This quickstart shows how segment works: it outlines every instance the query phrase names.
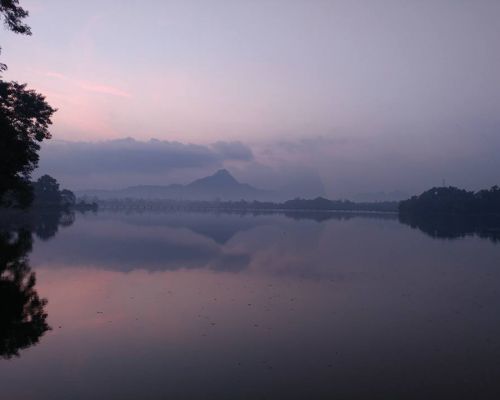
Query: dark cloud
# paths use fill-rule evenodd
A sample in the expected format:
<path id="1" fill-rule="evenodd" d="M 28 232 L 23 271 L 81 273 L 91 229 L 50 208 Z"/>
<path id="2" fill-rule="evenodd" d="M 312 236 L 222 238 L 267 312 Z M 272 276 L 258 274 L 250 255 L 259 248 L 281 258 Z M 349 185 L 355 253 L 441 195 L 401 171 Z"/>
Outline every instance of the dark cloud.
<path id="1" fill-rule="evenodd" d="M 140 141 L 130 138 L 98 142 L 84 142 L 52 141 L 46 144 L 42 150 L 40 167 L 45 171 L 56 174 L 60 173 L 76 175 L 126 173 L 140 174 L 159 173 L 178 169 L 189 168 L 220 167 L 226 161 L 250 161 L 253 157 L 251 150 L 240 142 L 224 142 L 220 141 L 210 146 L 204 145 L 188 144 L 152 139 L 148 141 Z"/>

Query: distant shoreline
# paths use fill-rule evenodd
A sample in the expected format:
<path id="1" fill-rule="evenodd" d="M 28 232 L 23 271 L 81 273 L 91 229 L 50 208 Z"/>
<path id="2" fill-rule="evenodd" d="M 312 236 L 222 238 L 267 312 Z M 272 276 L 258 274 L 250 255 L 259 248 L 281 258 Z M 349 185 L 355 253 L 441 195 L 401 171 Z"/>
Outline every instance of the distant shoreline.
<path id="1" fill-rule="evenodd" d="M 354 214 L 382 214 L 399 215 L 398 211 L 365 210 L 332 209 L 297 209 L 275 208 L 235 208 L 213 207 L 181 207 L 177 208 L 167 207 L 159 208 L 161 207 L 108 207 L 100 205 L 99 211 L 127 210 L 150 211 L 218 211 L 230 213 L 233 212 L 281 213 L 286 212 L 309 213 L 331 213 Z"/>
<path id="2" fill-rule="evenodd" d="M 155 200 L 145 199 L 112 199 L 106 200 L 94 199 L 98 204 L 101 209 L 197 209 L 223 210 L 232 211 L 281 211 L 286 212 L 291 211 L 308 212 L 331 211 L 342 212 L 386 212 L 397 213 L 399 202 L 357 203 L 346 200 L 330 200 L 320 197 L 311 200 L 301 199 L 289 200 L 281 203 L 275 202 L 251 201 L 239 200 L 241 201 L 224 201 L 220 200 L 208 201 L 204 200 L 196 201 L 170 200 L 160 199 Z"/>

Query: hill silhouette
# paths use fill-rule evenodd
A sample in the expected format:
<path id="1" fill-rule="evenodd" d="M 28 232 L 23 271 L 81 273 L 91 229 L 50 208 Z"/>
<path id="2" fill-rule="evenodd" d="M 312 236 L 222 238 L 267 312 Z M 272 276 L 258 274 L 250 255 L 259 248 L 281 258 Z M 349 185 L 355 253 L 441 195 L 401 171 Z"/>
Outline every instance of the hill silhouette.
<path id="1" fill-rule="evenodd" d="M 100 199 L 122 198 L 145 199 L 199 200 L 238 200 L 242 199 L 251 200 L 263 200 L 271 198 L 273 194 L 272 192 L 259 189 L 247 184 L 238 182 L 226 169 L 221 169 L 209 176 L 198 179 L 186 185 L 179 184 L 163 185 L 138 185 L 116 190 L 89 190 L 77 192 L 79 196 L 83 196 L 96 197 Z"/>

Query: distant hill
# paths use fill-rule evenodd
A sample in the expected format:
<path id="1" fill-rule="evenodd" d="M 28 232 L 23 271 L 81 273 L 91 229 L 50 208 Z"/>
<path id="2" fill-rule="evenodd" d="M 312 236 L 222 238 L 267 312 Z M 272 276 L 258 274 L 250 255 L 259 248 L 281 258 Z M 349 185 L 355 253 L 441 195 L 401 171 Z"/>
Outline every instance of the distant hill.
<path id="1" fill-rule="evenodd" d="M 273 198 L 273 192 L 259 189 L 247 184 L 238 182 L 226 169 L 221 169 L 214 173 L 213 175 L 198 179 L 186 185 L 177 184 L 165 185 L 145 185 L 133 186 L 122 189 L 114 190 L 88 190 L 76 192 L 79 197 L 96 197 L 100 199 L 118 199 L 122 198 L 145 199 L 162 199 L 185 200 L 238 200 L 242 199 L 249 200 L 267 200 Z"/>

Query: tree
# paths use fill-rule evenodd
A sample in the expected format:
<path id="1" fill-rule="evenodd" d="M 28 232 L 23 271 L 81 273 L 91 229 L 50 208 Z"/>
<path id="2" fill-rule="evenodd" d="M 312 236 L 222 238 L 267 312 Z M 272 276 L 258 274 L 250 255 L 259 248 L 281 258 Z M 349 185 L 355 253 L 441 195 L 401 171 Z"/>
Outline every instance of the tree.
<path id="1" fill-rule="evenodd" d="M 33 197 L 30 181 L 32 171 L 38 166 L 40 142 L 51 137 L 48 127 L 52 124 L 51 117 L 56 110 L 47 103 L 44 96 L 26 87 L 26 84 L 20 84 L 16 82 L 8 82 L 0 79 L 0 206 L 15 206 L 26 207 L 31 204 Z M 7 28 L 16 33 L 30 35 L 30 28 L 22 21 L 29 13 L 20 7 L 17 0 L 0 0 L 0 16 Z M 5 70 L 6 66 L 2 64 L 0 70 Z"/>
<path id="2" fill-rule="evenodd" d="M 43 175 L 33 184 L 34 190 L 35 199 L 35 203 L 46 207 L 49 206 L 58 207 L 61 205 L 62 199 L 61 193 L 59 190 L 59 184 L 56 179 L 48 175 Z"/>
<path id="3" fill-rule="evenodd" d="M 476 192 L 469 191 L 453 187 L 439 187 L 433 188 L 409 199 L 399 203 L 399 210 L 401 214 L 418 214 L 422 215 L 449 214 L 461 215 L 472 214 L 500 214 L 500 188 L 494 185 L 490 190 L 486 189 Z"/>
<path id="4" fill-rule="evenodd" d="M 19 0 L 0 0 L 0 18 L 3 19 L 4 24 L 7 28 L 15 33 L 29 35 L 31 35 L 31 30 L 29 26 L 22 22 L 24 18 L 28 17 L 29 13 L 21 7 L 19 5 Z M 0 71 L 6 70 L 7 66 L 4 64 L 0 63 Z M 1 46 L 0 51 L 1 53 Z"/>
<path id="5" fill-rule="evenodd" d="M 7 82 L 0 80 L 0 204 L 7 206 L 18 205 L 22 207 L 28 206 L 32 200 L 32 195 L 30 185 L 31 172 L 37 167 L 39 158 L 38 153 L 40 147 L 39 143 L 51 137 L 48 127 L 51 123 L 51 116 L 56 110 L 46 103 L 44 96 L 32 90 L 26 89 L 26 85 L 15 82 Z"/>
<path id="6" fill-rule="evenodd" d="M 75 194 L 71 191 L 67 189 L 63 189 L 60 193 L 61 197 L 61 202 L 62 206 L 66 208 L 70 208 L 74 206 L 76 203 L 76 198 Z"/>
<path id="7" fill-rule="evenodd" d="M 31 35 L 31 31 L 29 26 L 25 24 L 22 20 L 27 17 L 28 17 L 29 13 L 20 6 L 18 0 L 0 0 L 0 14 L 2 17 L 7 28 L 16 33 Z"/>

